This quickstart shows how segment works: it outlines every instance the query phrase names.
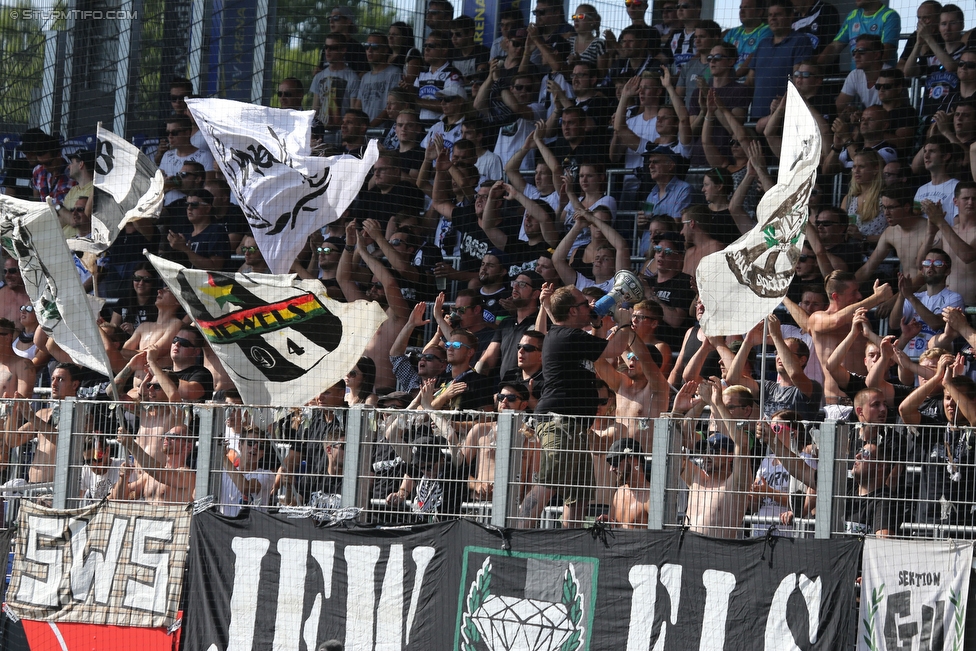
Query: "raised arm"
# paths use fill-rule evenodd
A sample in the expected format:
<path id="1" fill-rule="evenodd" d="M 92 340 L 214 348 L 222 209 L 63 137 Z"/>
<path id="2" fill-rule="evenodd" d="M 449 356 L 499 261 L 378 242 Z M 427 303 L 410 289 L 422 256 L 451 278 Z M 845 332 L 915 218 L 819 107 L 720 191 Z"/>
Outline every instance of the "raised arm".
<path id="1" fill-rule="evenodd" d="M 751 390 L 753 395 L 757 395 L 760 388 L 759 384 L 745 371 L 749 354 L 754 346 L 762 341 L 763 322 L 761 320 L 757 325 L 750 329 L 746 335 L 730 366 L 726 370 L 725 379 L 729 385 L 740 384 Z"/>
<path id="2" fill-rule="evenodd" d="M 577 272 L 572 269 L 568 262 L 568 256 L 574 242 L 588 222 L 584 212 L 576 212 L 574 216 L 573 226 L 562 239 L 552 255 L 553 264 L 563 284 L 568 285 L 574 285 L 577 277 Z"/>
<path id="3" fill-rule="evenodd" d="M 424 326 L 428 324 L 431 320 L 425 318 L 427 306 L 425 302 L 420 302 L 413 307 L 409 315 L 391 347 L 389 353 L 390 357 L 400 357 L 404 355 L 411 339 L 416 328 Z M 444 297 L 442 292 L 439 297 Z"/>
<path id="4" fill-rule="evenodd" d="M 624 153 L 620 146 L 637 151 L 641 143 L 641 138 L 628 127 L 626 120 L 626 115 L 632 99 L 637 93 L 641 77 L 636 76 L 628 80 L 621 92 L 621 96 L 614 115 L 613 126 L 614 138 L 618 146 L 611 151 L 611 160 L 616 163 Z"/>
<path id="5" fill-rule="evenodd" d="M 943 389 L 943 379 L 946 369 L 955 361 L 951 355 L 944 355 L 939 361 L 934 377 L 918 387 L 907 396 L 899 406 L 899 414 L 906 424 L 919 424 L 921 420 L 920 408 L 926 399 Z"/>
<path id="6" fill-rule="evenodd" d="M 814 395 L 815 382 L 806 375 L 798 357 L 787 344 L 782 334 L 780 321 L 773 313 L 766 317 L 769 334 L 772 339 L 778 355 L 783 364 L 784 370 L 789 379 L 800 391 L 808 399 Z"/>

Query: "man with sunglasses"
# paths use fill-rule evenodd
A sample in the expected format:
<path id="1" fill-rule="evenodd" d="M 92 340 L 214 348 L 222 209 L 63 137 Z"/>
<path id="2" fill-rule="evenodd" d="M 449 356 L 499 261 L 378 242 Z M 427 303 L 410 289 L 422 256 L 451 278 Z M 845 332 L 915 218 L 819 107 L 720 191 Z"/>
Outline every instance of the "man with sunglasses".
<path id="1" fill-rule="evenodd" d="M 457 329 L 463 329 L 477 336 L 478 342 L 474 359 L 479 359 L 494 337 L 495 329 L 486 322 L 484 316 L 484 301 L 479 291 L 475 289 L 465 288 L 457 292 L 454 305 L 446 316 L 443 308 L 445 300 L 444 292 L 439 293 L 434 300 L 433 315 L 439 330 L 445 338 L 449 338 L 452 332 Z"/>
<path id="2" fill-rule="evenodd" d="M 26 292 L 23 279 L 20 273 L 18 260 L 6 256 L 3 261 L 4 272 L 3 279 L 3 284 L 0 288 L 0 317 L 16 324 L 20 324 L 20 305 L 31 305 L 32 301 Z M 15 326 L 16 330 L 22 330 L 20 326 Z"/>
<path id="3" fill-rule="evenodd" d="M 849 487 L 848 497 L 845 503 L 844 520 L 845 532 L 855 535 L 873 535 L 877 537 L 885 537 L 902 534 L 900 529 L 903 518 L 904 506 L 895 496 L 887 484 L 892 470 L 898 467 L 898 460 L 895 454 L 896 442 L 880 441 L 876 442 L 866 442 L 853 453 L 854 463 L 850 473 L 852 481 Z"/>
<path id="4" fill-rule="evenodd" d="M 647 528 L 650 497 L 649 485 L 650 471 L 650 463 L 643 451 L 641 444 L 633 438 L 628 437 L 614 441 L 606 456 L 606 461 L 618 487 L 614 490 L 608 522 L 613 526 L 625 529 Z"/>
<path id="5" fill-rule="evenodd" d="M 334 7 L 328 18 L 328 22 L 331 34 L 344 36 L 347 44 L 345 59 L 349 66 L 358 76 L 370 70 L 367 55 L 362 45 L 357 41 L 355 36 L 358 31 L 356 9 L 349 6 Z M 319 68 L 325 68 L 327 59 L 324 48 L 320 55 Z"/>
<path id="6" fill-rule="evenodd" d="M 897 57 L 897 48 L 901 33 L 901 19 L 897 12 L 883 4 L 882 0 L 856 0 L 855 4 L 857 8 L 849 13 L 833 41 L 825 47 L 818 57 L 818 61 L 821 65 L 828 66 L 834 63 L 846 45 L 853 51 L 856 46 L 856 39 L 863 34 L 873 34 L 881 37 L 884 51 L 882 59 L 885 63 L 895 65 Z"/>
<path id="7" fill-rule="evenodd" d="M 881 70 L 875 86 L 881 106 L 888 112 L 888 133 L 886 138 L 895 149 L 900 152 L 907 152 L 913 148 L 915 135 L 919 121 L 917 109 L 911 104 L 906 88 L 906 80 L 903 72 L 895 68 Z"/>
<path id="8" fill-rule="evenodd" d="M 680 349 L 689 322 L 690 314 L 689 310 L 696 293 L 692 288 L 692 277 L 682 272 L 685 250 L 685 244 L 681 233 L 665 232 L 654 237 L 653 249 L 658 271 L 654 277 L 648 279 L 650 292 L 645 295 L 645 299 L 657 303 L 663 309 L 663 319 L 656 331 L 658 337 L 673 349 Z"/>
<path id="9" fill-rule="evenodd" d="M 387 36 L 380 32 L 371 32 L 365 44 L 366 56 L 370 70 L 362 75 L 358 91 L 353 96 L 351 100 L 352 108 L 363 110 L 369 117 L 371 126 L 382 126 L 383 122 L 379 119 L 387 107 L 387 99 L 390 92 L 397 88 L 402 77 L 402 72 L 400 68 L 389 63 L 389 48 Z"/>
<path id="10" fill-rule="evenodd" d="M 460 449 L 469 470 L 468 487 L 473 500 L 490 501 L 493 494 L 495 467 L 496 440 L 498 423 L 494 422 L 479 422 L 472 427 Z M 529 390 L 522 382 L 503 382 L 498 385 L 498 391 L 495 395 L 495 411 L 500 412 L 506 411 L 525 412 L 529 406 Z"/>
<path id="11" fill-rule="evenodd" d="M 173 338 L 169 348 L 169 357 L 172 362 L 171 369 L 161 369 L 156 360 L 160 355 L 161 350 L 155 349 L 148 355 L 147 362 L 154 375 L 154 379 L 171 402 L 200 402 L 209 400 L 213 393 L 214 383 L 213 374 L 202 365 L 204 343 L 202 337 L 196 329 L 189 326 L 181 328 Z"/>
<path id="12" fill-rule="evenodd" d="M 924 289 L 916 293 L 912 292 L 918 284 L 900 273 L 898 285 L 900 296 L 889 316 L 889 327 L 895 331 L 900 331 L 903 324 L 913 320 L 922 321 L 922 331 L 910 341 L 905 352 L 914 358 L 926 349 L 928 340 L 945 330 L 945 323 L 940 314 L 947 307 L 965 308 L 963 297 L 947 287 L 947 281 L 952 269 L 952 260 L 944 250 L 937 248 L 930 248 L 921 262 L 921 278 L 924 283 Z"/>
<path id="13" fill-rule="evenodd" d="M 544 376 L 542 370 L 542 347 L 544 343 L 545 335 L 537 330 L 526 330 L 519 340 L 516 349 L 516 366 L 502 374 L 502 381 L 522 384 L 528 388 L 527 398 L 528 404 L 527 409 L 534 411 L 544 386 Z"/>
<path id="14" fill-rule="evenodd" d="M 495 384 L 491 379 L 476 372 L 473 367 L 478 339 L 474 334 L 462 329 L 454 329 L 445 344 L 446 360 L 450 368 L 450 377 L 440 382 L 435 391 L 431 404 L 433 409 L 442 410 L 471 410 L 492 411 L 492 388 Z"/>
<path id="15" fill-rule="evenodd" d="M 0 317 L 0 395 L 13 395 L 17 393 L 24 396 L 31 396 L 35 385 L 36 373 L 34 366 L 29 359 L 22 358 L 16 354 L 12 345 L 19 333 L 14 323 L 20 323 L 19 317 L 16 322 Z M 30 303 L 26 303 L 26 307 L 31 307 Z"/>
<path id="16" fill-rule="evenodd" d="M 636 418 L 656 418 L 663 412 L 667 411 L 670 398 L 669 387 L 665 376 L 658 365 L 654 361 L 646 345 L 636 345 L 617 359 L 600 358 L 595 363 L 595 370 L 598 378 L 604 381 L 617 396 L 616 416 L 621 419 Z M 622 359 L 624 370 L 617 370 Z M 651 445 L 651 440 L 641 440 L 644 444 Z M 649 436 L 650 430 L 644 430 Z M 625 425 L 630 421 L 622 421 Z"/>
<path id="17" fill-rule="evenodd" d="M 428 69 L 420 73 L 414 83 L 418 96 L 417 106 L 421 109 L 420 118 L 422 122 L 432 122 L 443 118 L 441 100 L 436 96 L 440 92 L 448 91 L 452 96 L 467 97 L 463 84 L 464 78 L 460 71 L 449 62 L 451 44 L 449 32 L 432 31 L 425 40 L 423 53 Z"/>
<path id="18" fill-rule="evenodd" d="M 491 56 L 490 50 L 480 43 L 475 42 L 476 23 L 472 17 L 465 15 L 454 18 L 450 25 L 452 44 L 454 48 L 452 63 L 462 74 L 466 79 L 478 72 L 484 72 L 488 70 L 488 66 Z"/>
<path id="19" fill-rule="evenodd" d="M 205 172 L 214 170 L 214 160 L 209 151 L 199 149 L 190 143 L 191 124 L 187 116 L 173 114 L 165 122 L 168 147 L 158 164 L 166 179 L 164 186 L 164 203 L 168 213 L 179 212 L 177 203 L 185 199 L 184 182 L 187 188 L 201 188 L 205 177 L 201 176 L 197 181 L 195 174 L 192 178 L 181 175 L 187 162 L 199 163 Z"/>
<path id="20" fill-rule="evenodd" d="M 882 58 L 884 53 L 880 37 L 870 34 L 858 36 L 852 55 L 854 62 L 854 68 L 847 76 L 841 90 L 836 99 L 836 113 L 840 114 L 857 99 L 859 104 L 864 107 L 873 106 L 881 103 L 875 85 L 885 64 Z"/>
<path id="21" fill-rule="evenodd" d="M 901 273 L 910 278 L 916 278 L 919 274 L 919 269 L 914 264 L 926 239 L 928 226 L 927 220 L 915 211 L 914 201 L 915 187 L 901 185 L 884 188 L 881 193 L 880 206 L 889 224 L 868 259 L 855 273 L 858 282 L 864 282 L 875 276 L 887 256 L 893 253 L 898 258 Z"/>
<path id="22" fill-rule="evenodd" d="M 110 499 L 140 499 L 152 504 L 184 505 L 194 499 L 196 476 L 195 470 L 187 465 L 189 454 L 194 449 L 196 436 L 190 433 L 186 426 L 179 425 L 164 433 L 161 448 L 166 461 L 161 465 L 140 446 L 132 435 L 120 430 L 118 437 L 119 444 L 133 456 L 135 461 L 144 471 L 134 483 L 119 481 Z"/>
<path id="23" fill-rule="evenodd" d="M 424 318 L 427 308 L 427 303 L 417 303 L 389 350 L 389 358 L 396 381 L 396 390 L 412 393 L 416 392 L 424 380 L 433 379 L 440 385 L 442 377 L 445 381 L 448 364 L 446 350 L 437 343 L 427 343 L 415 364 L 406 355 L 407 347 L 417 328 L 428 323 Z"/>
<path id="24" fill-rule="evenodd" d="M 313 77 L 310 86 L 313 97 L 312 109 L 316 112 L 317 119 L 327 127 L 340 127 L 342 116 L 351 108 L 351 101 L 358 91 L 360 82 L 359 76 L 348 63 L 346 58 L 349 45 L 349 38 L 340 33 L 326 35 L 324 51 L 324 68 Z"/>
<path id="25" fill-rule="evenodd" d="M 93 197 L 92 190 L 95 161 L 95 152 L 87 149 L 81 149 L 67 156 L 69 163 L 67 169 L 67 174 L 75 183 L 64 197 L 63 203 L 58 206 L 59 216 L 63 225 L 66 217 L 70 220 L 71 216 L 64 213 L 70 211 L 76 206 L 79 197 Z"/>
<path id="26" fill-rule="evenodd" d="M 491 342 L 475 366 L 479 372 L 488 375 L 494 371 L 493 376 L 511 380 L 513 376 L 521 381 L 528 381 L 534 395 L 533 401 L 538 397 L 541 384 L 536 387 L 532 385 L 530 377 L 519 375 L 523 358 L 523 344 L 541 347 L 541 340 L 534 343 L 523 341 L 526 334 L 534 325 L 538 316 L 540 291 L 543 285 L 543 279 L 536 271 L 526 270 L 519 273 L 511 283 L 511 296 L 503 303 L 513 313 L 511 317 L 502 320 L 500 325 L 496 328 Z M 541 370 L 541 353 L 537 359 Z"/>
<path id="27" fill-rule="evenodd" d="M 284 79 L 279 83 L 276 94 L 278 99 L 278 108 L 294 110 L 302 110 L 302 106 L 305 92 L 301 80 L 295 77 L 289 77 Z"/>
<path id="28" fill-rule="evenodd" d="M 211 215 L 213 196 L 204 189 L 188 191 L 185 207 L 189 227 L 174 226 L 167 234 L 167 241 L 173 252 L 184 257 L 183 265 L 194 268 L 215 271 L 223 271 L 231 253 L 230 243 L 225 229 L 222 225 L 214 224 Z"/>

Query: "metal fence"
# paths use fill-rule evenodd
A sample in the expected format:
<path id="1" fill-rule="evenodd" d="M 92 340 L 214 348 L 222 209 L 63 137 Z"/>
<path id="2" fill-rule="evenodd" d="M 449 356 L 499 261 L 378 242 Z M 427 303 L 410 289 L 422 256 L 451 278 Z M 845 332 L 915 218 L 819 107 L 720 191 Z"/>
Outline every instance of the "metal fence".
<path id="1" fill-rule="evenodd" d="M 324 518 L 350 517 L 367 524 L 396 525 L 461 517 L 499 527 L 546 528 L 589 526 L 598 520 L 614 527 L 661 529 L 680 527 L 724 538 L 776 535 L 828 537 L 884 531 L 893 536 L 925 538 L 976 538 L 976 459 L 971 451 L 972 427 L 865 425 L 829 421 L 782 423 L 775 434 L 768 423 L 737 421 L 723 425 L 709 418 L 620 419 L 611 413 L 594 418 L 560 417 L 555 419 L 514 412 L 432 412 L 365 408 L 263 407 L 232 405 L 128 405 L 68 400 L 59 403 L 31 402 L 50 431 L 11 449 L 3 491 L 7 523 L 14 517 L 19 498 L 40 499 L 58 508 L 82 506 L 106 497 L 180 503 L 210 495 L 220 513 L 235 515 L 242 507 L 292 512 Z M 729 440 L 714 438 L 717 432 L 733 433 L 737 429 L 744 446 L 734 453 Z M 32 429 L 5 418 L 7 444 L 15 431 Z M 619 441 L 632 439 L 641 447 L 621 453 Z M 9 402 L 6 413 L 22 420 L 27 411 L 17 414 Z M 135 442 L 119 438 L 129 430 Z"/>

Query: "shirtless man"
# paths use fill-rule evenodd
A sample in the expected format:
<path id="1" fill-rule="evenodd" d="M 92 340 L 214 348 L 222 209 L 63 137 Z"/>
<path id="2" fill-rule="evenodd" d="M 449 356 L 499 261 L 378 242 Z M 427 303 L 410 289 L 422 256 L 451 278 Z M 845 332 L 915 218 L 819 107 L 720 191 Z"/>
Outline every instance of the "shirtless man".
<path id="1" fill-rule="evenodd" d="M 618 487 L 614 493 L 610 518 L 612 526 L 626 529 L 647 528 L 650 495 L 648 475 L 650 467 L 640 444 L 632 438 L 625 438 L 617 441 L 612 445 L 606 459 L 616 479 Z"/>
<path id="2" fill-rule="evenodd" d="M 4 442 L 5 454 L 9 454 L 10 449 L 24 445 L 37 436 L 38 442 L 29 471 L 29 483 L 50 482 L 54 480 L 58 425 L 57 406 L 46 407 L 32 414 L 28 403 L 21 401 L 8 411 Z M 68 363 L 60 363 L 52 375 L 51 385 L 52 401 L 58 401 L 75 396 L 80 384 L 80 380 L 74 380 L 82 374 L 79 366 Z M 15 393 L 13 398 L 24 399 L 23 394 Z M 26 420 L 23 424 L 19 426 L 20 420 Z"/>
<path id="3" fill-rule="evenodd" d="M 177 316 L 180 306 L 177 299 L 166 285 L 158 290 L 155 305 L 159 313 L 155 322 L 147 321 L 140 324 L 134 331 L 132 337 L 123 345 L 122 354 L 126 357 L 132 357 L 139 351 L 147 350 L 155 346 L 165 351 L 169 351 L 172 340 L 182 326 L 182 322 Z M 167 367 L 172 363 L 164 351 L 164 358 L 159 360 L 162 367 Z M 136 386 L 141 383 L 142 375 L 138 373 Z"/>
<path id="4" fill-rule="evenodd" d="M 681 476 L 689 488 L 686 516 L 691 530 L 699 534 L 728 539 L 741 538 L 743 518 L 748 507 L 752 482 L 751 464 L 746 456 L 749 450 L 748 436 L 745 428 L 732 424 L 732 417 L 722 399 L 722 391 L 719 378 L 714 377 L 708 380 L 702 380 L 698 388 L 698 395 L 719 419 L 720 425 L 725 434 L 716 434 L 709 437 L 707 453 L 703 457 L 701 465 L 695 463 L 689 455 L 684 458 Z M 690 437 L 693 433 L 689 427 L 686 431 L 686 447 L 694 447 Z"/>
<path id="5" fill-rule="evenodd" d="M 122 417 L 126 423 L 125 428 L 130 430 L 137 421 L 139 426 L 136 436 L 136 443 L 161 466 L 165 464 L 165 457 L 161 448 L 163 435 L 178 423 L 178 411 L 164 404 L 168 401 L 160 384 L 156 381 L 151 372 L 146 372 L 148 365 L 148 351 L 141 351 L 135 355 L 115 377 L 116 386 L 123 387 L 137 370 L 145 374 L 143 383 L 122 397 L 132 399 L 137 405 L 137 412 L 126 410 Z"/>
<path id="6" fill-rule="evenodd" d="M 0 318 L 0 395 L 18 393 L 24 396 L 31 396 L 35 387 L 36 373 L 34 365 L 30 361 L 15 354 L 12 347 L 13 338 L 17 335 L 15 324 L 5 318 Z"/>
<path id="7" fill-rule="evenodd" d="M 914 263 L 926 238 L 928 221 L 914 211 L 914 190 L 907 186 L 887 187 L 881 191 L 881 209 L 888 221 L 888 225 L 866 263 L 854 273 L 858 282 L 862 283 L 875 276 L 878 268 L 893 249 L 900 262 L 900 272 L 906 276 L 913 278 L 920 272 Z"/>
<path id="8" fill-rule="evenodd" d="M 876 280 L 872 296 L 862 299 L 855 276 L 851 272 L 834 271 L 828 277 L 825 283 L 825 289 L 829 299 L 828 309 L 810 314 L 808 321 L 808 328 L 813 338 L 818 360 L 828 360 L 835 347 L 847 336 L 856 310 L 862 307 L 870 309 L 879 305 L 890 299 L 893 295 L 891 287 Z M 865 340 L 851 347 L 844 362 L 845 368 L 860 375 L 867 375 L 867 370 L 863 365 Z M 824 373 L 824 393 L 828 401 L 846 396 L 829 373 Z"/>
<path id="9" fill-rule="evenodd" d="M 669 394 L 667 380 L 653 360 L 646 346 L 636 346 L 636 352 L 628 351 L 621 356 L 626 366 L 626 372 L 617 370 L 615 363 L 605 358 L 597 360 L 595 368 L 598 377 L 607 383 L 610 389 L 617 394 L 616 417 L 626 423 L 630 418 L 656 418 L 668 408 Z M 650 434 L 650 429 L 642 429 L 638 436 L 641 443 L 650 449 L 651 441 L 646 439 Z"/>
<path id="10" fill-rule="evenodd" d="M 481 422 L 472 427 L 463 444 L 462 453 L 467 464 L 475 469 L 475 474 L 468 477 L 468 486 L 472 500 L 490 501 L 492 497 L 494 483 L 497 422 Z M 528 405 L 529 391 L 525 384 L 518 382 L 504 382 L 499 385 L 499 392 L 495 395 L 496 411 L 511 410 L 518 412 L 524 412 Z"/>
<path id="11" fill-rule="evenodd" d="M 916 257 L 918 269 L 927 252 L 933 247 L 945 249 L 953 260 L 953 272 L 948 279 L 948 288 L 961 295 L 966 305 L 976 305 L 976 182 L 968 181 L 961 181 L 956 186 L 953 200 L 958 212 L 953 225 L 948 224 L 945 207 L 928 200 L 922 200 L 922 210 L 929 217 L 926 237 Z"/>
<path id="12" fill-rule="evenodd" d="M 344 248 L 340 259 L 337 274 L 337 280 L 347 301 L 352 302 L 361 299 L 379 301 L 385 308 L 387 318 L 367 345 L 364 355 L 376 363 L 375 391 L 380 394 L 396 388 L 396 382 L 390 357 L 390 350 L 411 312 L 411 306 L 404 300 L 399 285 L 390 270 L 377 259 L 368 253 L 362 239 L 358 237 L 355 222 L 351 221 L 346 228 L 346 247 L 355 246 L 353 253 Z M 373 275 L 373 280 L 370 290 L 364 294 L 354 281 L 353 274 L 360 259 L 364 260 Z"/>
<path id="13" fill-rule="evenodd" d="M 20 332 L 20 306 L 31 305 L 31 299 L 26 293 L 22 277 L 20 273 L 18 261 L 12 258 L 4 258 L 4 284 L 0 291 L 0 317 L 7 319 L 14 323 L 16 329 Z"/>
<path id="14" fill-rule="evenodd" d="M 187 457 L 194 447 L 194 438 L 190 437 L 185 426 L 177 425 L 163 435 L 162 450 L 166 462 L 161 466 L 135 441 L 135 437 L 119 429 L 118 441 L 134 458 L 144 471 L 134 483 L 119 482 L 112 494 L 112 499 L 142 499 L 151 504 L 186 504 L 194 499 L 196 477 L 194 469 L 187 467 Z"/>
<path id="15" fill-rule="evenodd" d="M 614 416 L 616 409 L 616 397 L 599 378 L 596 383 L 599 400 L 597 413 L 588 432 L 588 445 L 592 456 L 594 482 L 596 489 L 594 501 L 591 511 L 597 515 L 608 516 L 611 511 L 613 496 L 616 484 L 612 470 L 606 460 L 607 455 L 615 442 L 629 436 L 628 424 L 618 421 Z"/>

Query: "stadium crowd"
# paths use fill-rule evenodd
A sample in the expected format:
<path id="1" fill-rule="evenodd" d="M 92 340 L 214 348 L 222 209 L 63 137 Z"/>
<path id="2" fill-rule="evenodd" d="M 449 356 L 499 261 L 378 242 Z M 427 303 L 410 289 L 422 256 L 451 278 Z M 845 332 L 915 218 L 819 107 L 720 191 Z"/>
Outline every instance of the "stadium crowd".
<path id="1" fill-rule="evenodd" d="M 271 424 L 231 408 L 221 501 L 232 515 L 242 503 L 295 505 L 338 493 L 342 484 L 345 405 L 392 407 L 372 448 L 372 497 L 397 513 L 410 507 L 424 517 L 456 516 L 463 502 L 492 499 L 497 424 L 471 412 L 526 412 L 519 519 L 536 527 L 545 506 L 560 504 L 565 527 L 596 518 L 621 526 L 646 526 L 648 469 L 654 434 L 645 421 L 667 415 L 680 430 L 686 520 L 694 531 L 726 537 L 794 533 L 795 520 L 812 517 L 816 507 L 816 424 L 826 419 L 850 422 L 850 502 L 844 525 L 852 533 L 898 534 L 903 524 L 956 525 L 963 536 L 976 531 L 976 469 L 970 424 L 976 424 L 976 333 L 966 310 L 976 302 L 976 50 L 959 7 L 926 0 L 917 7 L 917 27 L 899 53 L 902 17 L 878 0 L 860 0 L 845 19 L 827 1 L 742 0 L 739 26 L 725 31 L 701 15 L 700 0 L 663 0 L 650 24 L 646 0 L 625 0 L 631 24 L 618 34 L 603 30 L 595 7 L 581 3 L 567 21 L 562 2 L 539 0 L 528 25 L 519 10 L 504 11 L 491 50 L 474 42 L 475 23 L 445 0 L 431 0 L 420 44 L 405 22 L 358 40 L 352 9 L 335 8 L 315 77 L 280 81 L 278 107 L 316 111 L 311 140 L 321 155 L 363 155 L 371 129 L 380 134 L 381 152 L 368 181 L 347 213 L 312 236 L 291 270 L 301 278 L 318 279 L 336 301 L 377 300 L 388 316 L 357 365 L 303 409 Z M 145 247 L 190 267 L 266 274 L 268 265 L 188 109 L 193 84 L 176 78 L 169 89 L 172 107 L 155 159 L 168 178 L 161 220 L 132 223 L 103 257 L 79 256 L 78 270 L 89 289 L 115 299 L 100 318 L 104 344 L 130 408 L 122 418 L 93 418 L 86 453 L 85 496 L 185 501 L 193 494 L 193 427 L 168 402 L 242 403 L 229 375 L 141 253 Z M 725 248 L 756 225 L 759 200 L 774 184 L 784 137 L 787 81 L 794 83 L 823 133 L 820 173 L 791 287 L 780 311 L 740 336 L 704 337 L 695 273 L 702 258 Z M 14 259 L 6 259 L 0 299 L 0 337 L 12 337 L 11 349 L 0 353 L 0 390 L 10 399 L 49 385 L 52 398 L 105 396 L 108 381 L 78 367 L 39 329 Z M 68 238 L 91 232 L 93 154 L 82 150 L 64 162 L 57 139 L 34 131 L 23 136 L 35 198 L 54 197 Z M 3 455 L 37 438 L 27 481 L 52 481 L 57 410 L 8 409 Z M 602 317 L 594 308 L 622 268 L 637 272 L 645 298 Z"/>

